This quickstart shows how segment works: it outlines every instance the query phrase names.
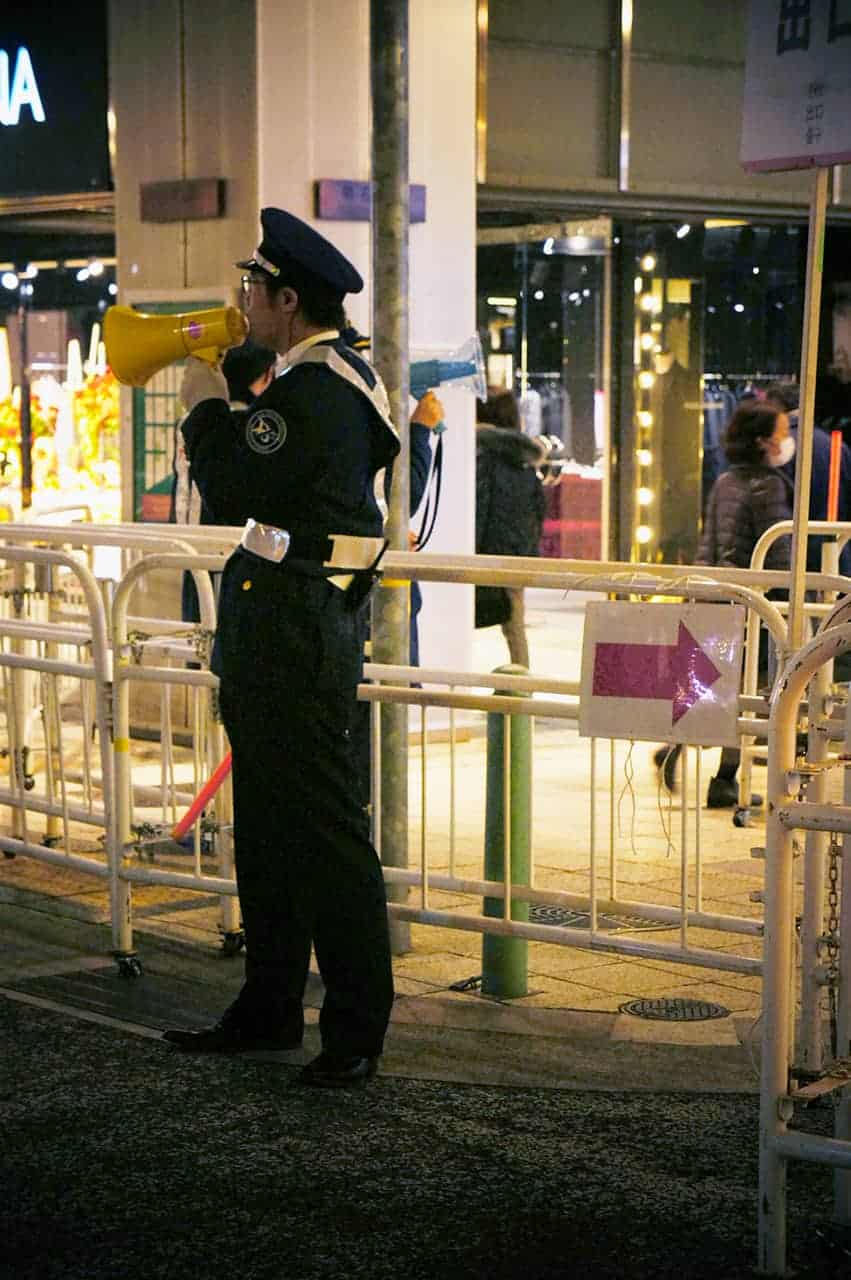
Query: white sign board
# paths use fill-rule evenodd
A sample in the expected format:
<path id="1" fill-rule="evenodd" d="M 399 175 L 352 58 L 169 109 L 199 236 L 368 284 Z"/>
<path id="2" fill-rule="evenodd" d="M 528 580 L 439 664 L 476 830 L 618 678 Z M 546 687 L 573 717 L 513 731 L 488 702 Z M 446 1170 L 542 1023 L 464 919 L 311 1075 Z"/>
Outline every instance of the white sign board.
<path id="1" fill-rule="evenodd" d="M 739 744 L 736 730 L 743 650 L 744 607 L 719 604 L 648 604 L 593 602 L 586 606 L 582 663 L 582 680 L 579 731 L 581 736 L 709 745 L 732 746 Z"/>
<path id="2" fill-rule="evenodd" d="M 851 0 L 751 0 L 746 67 L 741 162 L 748 170 L 783 170 L 851 162 Z"/>

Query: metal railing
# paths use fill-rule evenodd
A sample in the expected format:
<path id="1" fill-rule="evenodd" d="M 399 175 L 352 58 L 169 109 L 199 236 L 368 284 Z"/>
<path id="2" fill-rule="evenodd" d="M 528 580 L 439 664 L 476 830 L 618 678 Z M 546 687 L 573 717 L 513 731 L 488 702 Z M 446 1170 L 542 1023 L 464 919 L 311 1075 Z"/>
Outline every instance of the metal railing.
<path id="1" fill-rule="evenodd" d="M 128 526 L 118 528 L 17 526 L 9 534 L 17 541 L 74 541 L 87 548 L 112 543 L 132 561 L 114 592 L 110 632 L 115 655 L 113 700 L 116 849 L 112 867 L 117 952 L 133 956 L 130 892 L 132 883 L 160 883 L 222 895 L 222 929 L 227 939 L 238 932 L 231 854 L 222 850 L 217 876 L 203 873 L 201 863 L 202 832 L 196 824 L 191 871 L 139 864 L 139 851 L 166 835 L 178 812 L 221 756 L 225 745 L 210 696 L 217 683 L 209 672 L 186 667 L 199 658 L 198 635 L 209 640 L 214 629 L 214 611 L 207 571 L 222 568 L 222 553 L 233 545 L 239 530 Z M 430 867 L 428 817 L 424 805 L 419 836 L 419 869 L 385 868 L 387 882 L 408 886 L 419 893 L 419 905 L 395 901 L 389 908 L 401 918 L 559 943 L 683 961 L 745 972 L 759 972 L 759 961 L 690 946 L 686 931 L 695 926 L 754 936 L 762 929 L 760 920 L 704 909 L 699 807 L 695 819 L 693 868 L 684 800 L 680 835 L 681 887 L 679 906 L 635 900 L 621 890 L 610 788 L 608 857 L 605 877 L 600 874 L 598 821 L 594 799 L 602 783 L 597 742 L 590 745 L 589 894 L 529 887 L 528 901 L 588 912 L 591 930 L 530 924 L 511 920 L 512 883 L 509 859 L 503 884 L 456 874 L 452 834 L 447 871 Z M 781 652 L 785 645 L 785 626 L 777 608 L 757 591 L 732 579 L 717 583 L 704 573 L 665 567 L 658 573 L 619 564 L 603 566 L 557 562 L 523 561 L 521 569 L 490 557 L 438 557 L 396 553 L 389 558 L 388 569 L 394 576 L 463 583 L 540 585 L 561 591 L 580 590 L 627 597 L 639 596 L 740 603 L 766 626 Z M 360 694 L 366 701 L 402 703 L 420 708 L 422 752 L 419 790 L 425 794 L 430 710 L 504 713 L 511 716 L 524 715 L 570 724 L 578 719 L 580 687 L 577 682 L 369 665 Z M 133 682 L 192 690 L 191 779 L 176 785 L 168 697 L 164 699 L 160 787 L 133 787 L 129 695 Z M 128 618 L 133 587 L 154 570 L 178 572 L 195 567 L 203 618 L 197 629 L 168 620 Z M 679 945 L 605 936 L 594 927 L 601 911 L 629 914 L 681 929 Z M 506 902 L 502 920 L 475 911 L 439 911 L 428 901 L 432 888 Z M 226 790 L 214 821 L 206 820 L 213 836 L 226 826 Z M 766 710 L 764 701 L 750 697 L 739 704 L 744 717 Z M 454 763 L 450 763 L 450 834 L 455 824 Z M 758 588 L 775 586 L 778 574 L 756 575 Z M 159 822 L 150 819 L 152 789 L 159 798 Z M 615 746 L 610 744 L 609 783 L 614 781 Z M 739 727 L 752 731 L 761 721 L 742 718 Z M 700 751 L 695 754 L 697 788 L 700 784 Z M 208 547 L 216 547 L 216 556 L 199 554 Z M 137 820 L 136 807 L 146 809 L 145 819 Z M 689 891 L 689 870 L 694 871 L 694 891 Z M 687 775 L 690 752 L 685 751 L 684 766 Z"/>
<path id="2" fill-rule="evenodd" d="M 846 708 L 843 750 L 837 756 L 804 762 L 797 760 L 796 737 L 800 702 L 822 667 L 851 649 L 851 623 L 836 620 L 849 614 L 846 601 L 828 626 L 790 659 L 772 694 L 769 731 L 762 1051 L 760 1114 L 759 1267 L 768 1275 L 786 1275 L 786 1176 L 788 1162 L 794 1158 L 834 1168 L 834 1222 L 851 1225 L 851 949 L 851 823 L 851 703 Z M 804 876 L 804 919 L 810 919 L 802 971 L 804 992 L 808 966 L 815 989 L 830 993 L 834 1060 L 824 1065 L 818 1053 L 818 1067 L 813 1067 L 813 1027 L 806 1022 L 795 1040 L 796 930 L 795 862 L 798 857 L 818 862 L 822 878 L 825 870 L 817 845 L 801 850 L 795 834 L 831 834 L 829 916 L 825 923 L 823 882 Z M 796 1107 L 832 1091 L 840 1091 L 832 1138 L 788 1129 Z M 827 804 L 821 791 L 813 799 L 809 788 L 831 768 L 844 770 L 843 804 Z M 800 1049 L 811 1059 L 802 1064 Z"/>
<path id="3" fill-rule="evenodd" d="M 801 1010 L 798 1043 L 798 1062 L 805 1071 L 818 1072 L 822 1067 L 825 1055 L 822 1012 L 823 986 L 821 980 L 820 940 L 823 932 L 826 875 L 828 863 L 828 834 L 822 831 L 808 830 L 805 836 L 805 855 L 803 865 L 803 904 L 800 922 L 801 974 Z M 848 694 L 845 688 L 837 689 L 834 684 L 833 659 L 830 655 L 825 662 L 819 664 L 807 687 L 806 704 L 802 702 L 799 715 L 798 740 L 805 733 L 808 796 L 812 803 L 826 804 L 829 772 L 825 766 L 832 744 L 844 740 L 844 725 L 835 715 Z M 822 574 L 837 576 L 841 552 L 851 537 L 851 524 L 821 521 L 808 524 L 807 536 L 823 538 L 821 549 Z M 810 628 L 833 624 L 837 591 L 821 590 L 803 604 L 804 612 L 810 619 Z M 756 692 L 759 619 L 750 614 L 744 681 L 745 693 Z M 761 569 L 773 544 L 793 531 L 792 520 L 780 522 L 764 532 L 755 546 L 751 562 L 754 569 Z M 746 796 L 750 791 L 752 763 L 766 748 L 747 736 L 743 738 L 740 792 Z M 788 601 L 777 601 L 778 608 L 787 615 Z M 843 594 L 851 585 L 846 579 Z"/>
<path id="4" fill-rule="evenodd" d="M 456 875 L 454 869 L 454 843 L 450 829 L 448 875 L 429 868 L 425 804 L 423 808 L 419 866 L 415 869 L 384 868 L 387 883 L 407 885 L 419 898 L 418 904 L 391 902 L 390 912 L 407 921 L 693 964 L 746 973 L 760 973 L 761 962 L 753 957 L 733 955 L 689 944 L 688 931 L 692 927 L 759 936 L 762 926 L 759 919 L 703 911 L 699 807 L 696 814 L 695 859 L 691 868 L 686 805 L 683 801 L 680 841 L 680 904 L 676 907 L 637 901 L 619 895 L 613 808 L 609 808 L 609 856 L 604 876 L 600 871 L 593 799 L 598 786 L 597 743 L 590 740 L 592 812 L 589 846 L 590 893 L 584 894 L 551 889 L 519 888 L 513 882 L 509 850 L 504 859 L 505 876 L 501 883 Z M 731 581 L 719 584 L 692 571 L 661 575 L 620 565 L 608 566 L 613 572 L 566 572 L 557 561 L 519 571 L 492 557 L 426 557 L 396 555 L 388 569 L 396 577 L 495 585 L 538 585 L 563 591 L 578 590 L 625 596 L 673 596 L 690 600 L 739 603 L 757 612 L 781 650 L 785 647 L 785 626 L 777 609 L 756 592 Z M 359 696 L 371 702 L 397 702 L 421 708 L 420 741 L 428 743 L 427 713 L 431 708 L 503 713 L 509 723 L 518 714 L 576 723 L 579 717 L 580 683 L 525 676 L 489 675 L 405 667 L 388 668 L 370 664 L 364 674 L 374 682 L 361 688 Z M 605 911 L 668 924 L 681 930 L 678 944 L 615 937 L 596 928 L 598 916 Z M 590 929 L 528 923 L 511 919 L 511 903 L 518 900 L 581 911 L 589 916 Z M 504 901 L 503 918 L 471 910 L 440 910 L 430 902 L 430 890 Z M 746 707 L 768 709 L 765 700 L 750 699 Z M 494 691 L 485 695 L 458 690 L 470 686 Z M 689 890 L 689 870 L 695 871 L 695 892 Z M 510 828 L 510 806 L 503 828 Z M 426 688 L 410 688 L 410 682 L 422 683 Z M 424 787 L 425 758 L 420 766 Z M 687 771 L 688 748 L 682 757 Z M 510 726 L 505 735 L 510 750 Z M 558 695 L 545 700 L 540 694 Z"/>
<path id="5" fill-rule="evenodd" d="M 211 528 L 62 526 L 12 526 L 8 540 L 118 546 L 128 562 L 114 596 L 110 629 L 115 658 L 113 745 L 119 849 L 113 861 L 116 868 L 140 841 L 139 831 L 153 827 L 153 837 L 162 835 L 225 748 L 210 696 L 217 682 L 207 671 L 186 669 L 213 634 L 214 612 L 207 571 L 222 568 L 222 554 L 233 546 L 240 531 Z M 590 893 L 529 889 L 529 900 L 588 912 L 593 923 L 601 911 L 621 912 L 676 926 L 682 930 L 680 947 L 601 936 L 598 931 L 527 925 L 511 920 L 508 907 L 502 922 L 475 912 L 438 913 L 428 902 L 430 888 L 511 901 L 510 869 L 501 888 L 486 880 L 456 876 L 451 834 L 448 874 L 429 868 L 427 815 L 424 811 L 419 837 L 419 870 L 386 867 L 387 880 L 419 890 L 420 906 L 395 901 L 390 909 L 403 918 L 495 932 L 502 930 L 530 938 L 678 959 L 758 973 L 759 961 L 727 957 L 687 946 L 686 929 L 695 926 L 755 935 L 761 930 L 759 920 L 704 910 L 699 808 L 694 827 L 694 892 L 687 890 L 690 852 L 684 800 L 680 835 L 681 893 L 678 907 L 629 899 L 620 888 L 611 788 L 614 778 L 615 746 L 609 746 L 609 843 L 605 882 L 598 872 L 599 822 L 592 802 L 590 825 Z M 713 573 L 660 565 L 658 573 L 620 564 L 595 566 L 574 562 L 511 561 L 511 568 L 495 557 L 440 557 L 396 553 L 388 557 L 388 571 L 397 577 L 460 583 L 542 586 L 561 591 L 578 590 L 628 597 L 655 597 L 740 603 L 768 629 L 780 653 L 786 649 L 785 625 L 778 609 L 758 592 L 779 585 L 784 575 L 767 572 L 752 574 Z M 426 785 L 430 709 L 532 716 L 570 724 L 578 719 L 580 687 L 576 681 L 370 666 L 360 694 L 366 701 L 402 703 L 420 708 L 422 752 L 420 792 Z M 132 788 L 128 689 L 134 681 L 193 690 L 192 776 L 179 787 L 174 782 L 174 745 L 170 731 L 168 698 L 163 699 L 162 769 L 158 788 L 160 823 L 135 820 L 136 799 L 150 800 L 151 787 Z M 154 569 L 176 572 L 195 566 L 203 617 L 198 629 L 167 620 L 128 617 L 132 588 Z M 160 882 L 233 896 L 233 886 L 221 887 L 226 875 L 201 875 L 200 856 L 201 832 L 195 827 L 193 871 L 177 873 L 150 866 L 115 869 L 114 897 L 119 904 L 117 951 L 132 953 L 128 886 L 133 882 Z M 740 731 L 765 733 L 765 699 L 745 695 L 740 701 Z M 589 747 L 591 797 L 602 785 L 597 742 Z M 228 937 L 238 929 L 234 903 L 223 904 L 223 930 Z M 835 590 L 844 581 L 831 575 L 811 575 L 812 586 Z M 455 824 L 454 764 L 450 763 L 450 834 Z M 696 786 L 700 788 L 700 752 L 694 754 Z M 687 777 L 691 754 L 686 749 L 683 763 Z M 757 589 L 737 582 L 735 576 L 753 581 Z M 214 557 L 200 553 L 215 547 Z"/>
<path id="6" fill-rule="evenodd" d="M 0 547 L 0 558 L 14 585 L 5 593 L 13 615 L 0 620 L 0 658 L 9 778 L 6 787 L 0 787 L 0 804 L 10 809 L 10 832 L 0 834 L 0 847 L 7 856 L 27 855 L 42 862 L 108 879 L 114 871 L 115 841 L 111 740 L 112 700 L 112 658 L 103 603 L 97 583 L 80 557 L 54 548 Z M 74 579 L 86 603 L 87 615 L 85 628 L 67 625 L 46 617 L 33 617 L 33 605 L 43 605 L 45 592 L 34 589 L 35 573 L 55 574 L 61 571 Z M 100 832 L 86 843 L 102 842 L 102 851 L 75 852 L 72 830 L 80 826 Z M 82 774 L 74 777 L 67 767 L 71 755 L 82 761 Z M 78 696 L 70 698 L 59 682 L 71 683 Z M 35 754 L 43 756 L 43 768 L 36 769 Z M 111 894 L 111 916 L 115 922 L 115 896 Z"/>

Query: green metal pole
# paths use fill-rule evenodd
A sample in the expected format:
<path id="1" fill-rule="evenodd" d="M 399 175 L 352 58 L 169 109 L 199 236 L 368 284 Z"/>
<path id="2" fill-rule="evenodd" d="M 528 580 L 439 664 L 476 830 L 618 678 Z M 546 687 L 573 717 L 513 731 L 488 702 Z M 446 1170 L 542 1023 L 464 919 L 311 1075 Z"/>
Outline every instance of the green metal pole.
<path id="1" fill-rule="evenodd" d="M 514 896 L 514 887 L 529 887 L 531 872 L 531 822 L 532 724 L 530 716 L 489 713 L 487 728 L 487 767 L 485 845 L 485 879 L 505 881 L 506 856 L 510 859 L 512 893 L 510 919 L 520 921 L 529 921 L 529 902 Z M 524 939 L 484 934 L 482 949 L 482 994 L 503 998 L 517 998 L 528 994 L 528 942 Z M 505 908 L 504 899 L 485 898 L 484 915 L 503 918 Z M 497 668 L 496 674 L 527 675 L 527 669 L 516 664 Z"/>

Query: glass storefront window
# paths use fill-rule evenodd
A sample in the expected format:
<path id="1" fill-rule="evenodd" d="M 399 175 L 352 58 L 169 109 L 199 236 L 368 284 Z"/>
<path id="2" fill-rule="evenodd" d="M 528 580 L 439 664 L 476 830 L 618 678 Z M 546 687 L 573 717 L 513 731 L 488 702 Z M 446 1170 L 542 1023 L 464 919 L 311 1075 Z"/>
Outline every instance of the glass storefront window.
<path id="1" fill-rule="evenodd" d="M 631 356 L 634 370 L 631 558 L 641 562 L 694 563 L 703 508 L 711 485 L 725 467 L 723 432 L 739 400 L 774 382 L 796 383 L 800 356 L 806 229 L 798 225 L 759 226 L 740 218 L 642 223 L 633 238 L 635 260 L 622 266 L 635 272 L 632 340 L 623 344 L 623 360 Z M 627 422 L 622 439 L 630 434 Z"/>
<path id="2" fill-rule="evenodd" d="M 578 559 L 600 559 L 605 541 L 606 460 L 608 456 L 607 391 L 608 291 L 607 264 L 610 242 L 610 222 L 597 219 L 586 223 L 567 223 L 548 228 L 529 228 L 529 238 L 511 239 L 511 228 L 502 244 L 496 229 L 489 233 L 490 242 L 479 246 L 478 261 L 479 327 L 485 351 L 488 381 L 492 387 L 511 390 L 517 398 L 524 431 L 547 441 L 551 462 L 544 470 L 547 504 L 541 554 Z"/>
<path id="3" fill-rule="evenodd" d="M 542 554 L 584 559 L 619 558 L 645 563 L 694 563 L 709 488 L 726 465 L 722 434 L 739 400 L 776 382 L 798 384 L 801 351 L 807 231 L 805 223 L 760 223 L 745 218 L 684 216 L 665 218 L 594 219 L 556 224 L 481 228 L 478 255 L 478 319 L 491 385 L 512 389 L 519 400 L 525 431 L 557 440 L 556 464 L 551 470 Z M 816 425 L 838 426 L 851 444 L 851 231 L 833 227 L 826 238 Z"/>

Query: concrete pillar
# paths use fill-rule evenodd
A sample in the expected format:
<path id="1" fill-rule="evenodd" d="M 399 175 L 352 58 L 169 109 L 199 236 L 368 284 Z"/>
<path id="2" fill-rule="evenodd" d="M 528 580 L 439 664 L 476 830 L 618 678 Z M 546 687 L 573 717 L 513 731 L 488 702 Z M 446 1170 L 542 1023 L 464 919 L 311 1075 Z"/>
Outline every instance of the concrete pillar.
<path id="1" fill-rule="evenodd" d="M 206 296 L 232 296 L 238 279 L 232 263 L 258 242 L 260 206 L 277 204 L 311 221 L 314 213 L 314 182 L 320 178 L 370 178 L 369 0 L 152 0 L 141 6 L 110 0 L 110 84 L 116 123 L 116 214 L 119 298 L 186 300 L 187 306 Z M 475 100 L 476 0 L 410 0 L 410 180 L 427 186 L 427 221 L 411 227 L 409 333 L 414 354 L 454 349 L 472 333 L 475 325 Z M 474 544 L 474 407 L 468 392 L 441 390 L 449 428 L 441 512 L 430 550 L 471 552 Z M 472 589 L 426 584 L 420 624 L 422 663 L 443 666 L 466 666 L 472 653 Z M 226 217 L 205 222 L 141 223 L 138 190 L 143 181 L 222 176 L 229 185 Z M 317 225 L 355 262 L 367 281 L 364 292 L 350 300 L 351 319 L 368 333 L 372 314 L 370 230 L 366 222 L 323 222 Z M 125 484 L 124 515 L 129 518 L 132 445 L 129 393 L 123 405 L 122 468 Z"/>
<path id="2" fill-rule="evenodd" d="M 424 354 L 451 349 L 467 339 L 475 328 L 475 113 L 476 0 L 410 0 L 410 178 L 427 186 L 427 222 L 411 226 L 409 331 L 412 351 Z M 277 204 L 311 221 L 314 213 L 314 180 L 321 178 L 348 178 L 364 182 L 370 177 L 369 0 L 257 0 L 258 204 Z M 475 452 L 473 399 L 466 391 L 442 391 L 449 427 L 441 511 L 430 551 L 472 552 L 474 547 Z M 443 666 L 468 665 L 472 652 L 472 589 L 426 584 L 420 624 L 422 663 Z M 366 222 L 316 222 L 316 226 L 354 261 L 367 283 L 363 293 L 349 300 L 350 317 L 358 328 L 369 333 L 372 311 L 370 230 Z"/>

